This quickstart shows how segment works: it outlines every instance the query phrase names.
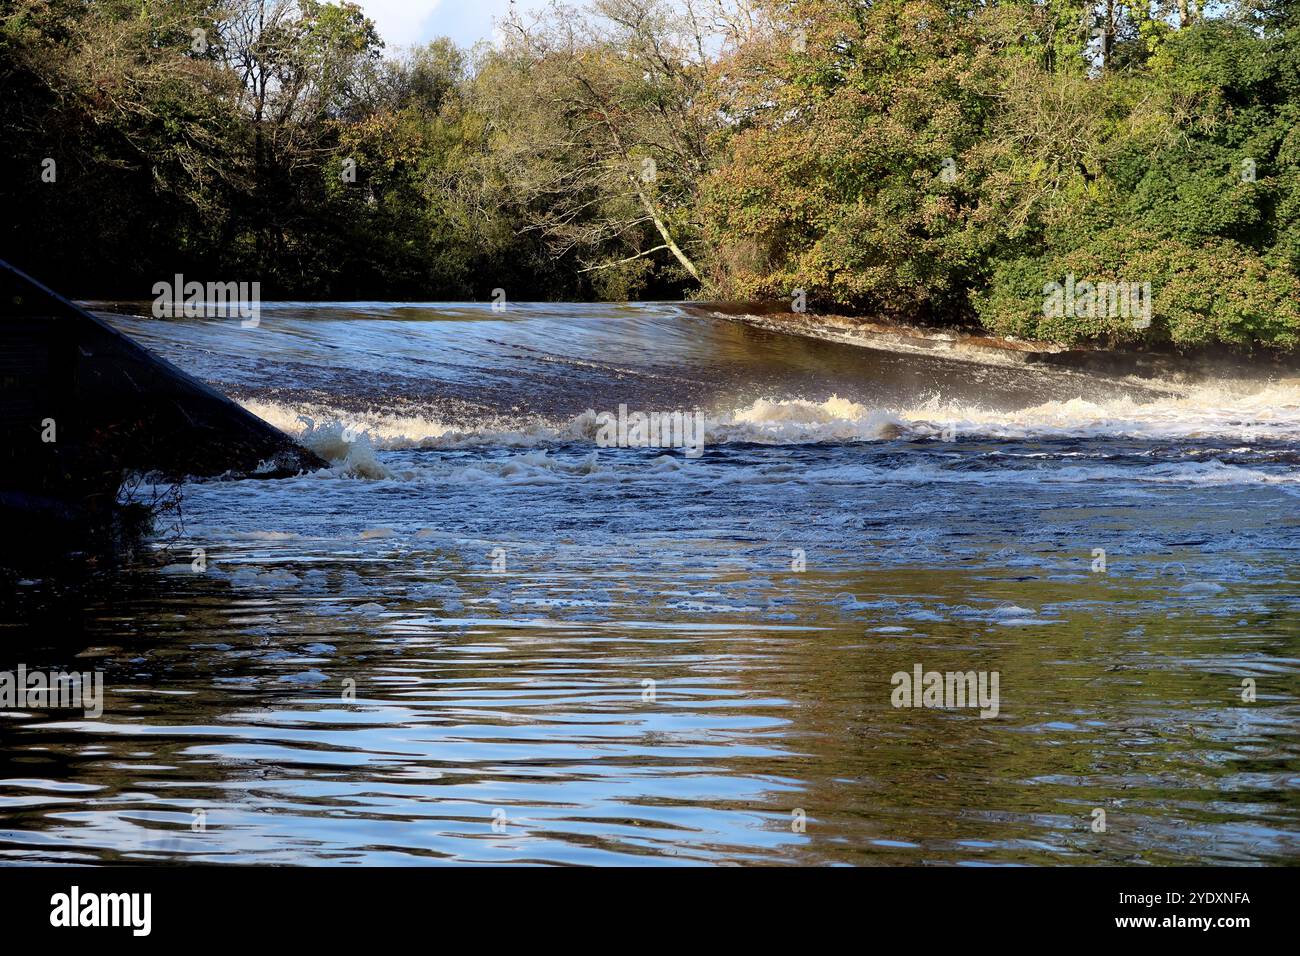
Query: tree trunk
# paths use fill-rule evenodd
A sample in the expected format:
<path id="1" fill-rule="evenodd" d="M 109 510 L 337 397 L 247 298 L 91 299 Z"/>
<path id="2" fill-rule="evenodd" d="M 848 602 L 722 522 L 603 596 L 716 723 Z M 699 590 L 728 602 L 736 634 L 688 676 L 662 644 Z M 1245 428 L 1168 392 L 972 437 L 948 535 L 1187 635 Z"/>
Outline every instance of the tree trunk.
<path id="1" fill-rule="evenodd" d="M 637 194 L 643 207 L 663 239 L 666 246 L 672 252 L 679 262 L 690 274 L 696 282 L 700 282 L 700 276 L 697 268 L 676 243 L 650 200 L 643 190 L 638 189 Z"/>
<path id="2" fill-rule="evenodd" d="M 1111 55 L 1114 45 L 1117 28 L 1115 0 L 1106 0 L 1106 18 L 1102 38 L 1102 51 L 1103 69 L 1109 70 L 1111 63 Z"/>

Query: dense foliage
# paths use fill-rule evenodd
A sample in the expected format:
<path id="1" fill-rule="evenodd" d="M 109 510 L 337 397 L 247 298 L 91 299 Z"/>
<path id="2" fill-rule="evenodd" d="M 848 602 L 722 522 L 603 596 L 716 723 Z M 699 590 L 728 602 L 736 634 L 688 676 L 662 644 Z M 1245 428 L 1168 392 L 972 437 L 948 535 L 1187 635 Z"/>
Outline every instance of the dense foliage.
<path id="1" fill-rule="evenodd" d="M 1190 0 L 1133 5 L 1111 0 L 597 0 L 580 11 L 557 5 L 536 18 L 510 17 L 494 42 L 463 51 L 446 41 L 388 55 L 358 6 L 317 0 L 0 0 L 0 200 L 5 208 L 0 254 L 74 295 L 144 297 L 159 279 L 261 280 L 265 296 L 487 299 L 499 287 L 512 298 L 680 296 L 807 301 L 810 308 L 984 327 L 999 333 L 1061 341 L 1296 348 L 1300 333 L 1300 1 L 1250 0 L 1198 9 Z M 1150 287 L 1149 312 L 1045 308 L 1047 289 L 1075 281 Z"/>

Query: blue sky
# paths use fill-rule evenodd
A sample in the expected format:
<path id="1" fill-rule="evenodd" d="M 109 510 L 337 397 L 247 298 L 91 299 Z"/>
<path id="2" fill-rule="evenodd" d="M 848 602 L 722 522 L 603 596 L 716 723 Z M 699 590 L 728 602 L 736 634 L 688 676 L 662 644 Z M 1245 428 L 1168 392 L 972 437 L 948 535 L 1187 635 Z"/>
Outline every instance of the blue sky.
<path id="1" fill-rule="evenodd" d="M 389 50 L 423 43 L 439 36 L 448 36 L 462 46 L 468 46 L 479 40 L 491 38 L 493 22 L 508 11 L 511 0 L 355 0 L 375 22 Z M 544 6 L 546 0 L 515 0 L 525 10 Z"/>

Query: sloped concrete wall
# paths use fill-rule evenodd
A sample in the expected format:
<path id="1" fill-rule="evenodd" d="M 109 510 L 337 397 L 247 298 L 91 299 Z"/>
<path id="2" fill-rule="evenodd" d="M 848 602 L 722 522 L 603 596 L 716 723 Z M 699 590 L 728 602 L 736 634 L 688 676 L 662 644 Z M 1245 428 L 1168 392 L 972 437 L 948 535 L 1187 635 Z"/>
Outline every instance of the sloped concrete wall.
<path id="1" fill-rule="evenodd" d="M 168 477 L 238 475 L 284 476 L 325 466 L 323 461 L 262 420 L 4 262 L 0 260 L 0 508 L 60 507 L 95 512 L 111 507 L 122 473 L 133 470 L 158 472 Z"/>

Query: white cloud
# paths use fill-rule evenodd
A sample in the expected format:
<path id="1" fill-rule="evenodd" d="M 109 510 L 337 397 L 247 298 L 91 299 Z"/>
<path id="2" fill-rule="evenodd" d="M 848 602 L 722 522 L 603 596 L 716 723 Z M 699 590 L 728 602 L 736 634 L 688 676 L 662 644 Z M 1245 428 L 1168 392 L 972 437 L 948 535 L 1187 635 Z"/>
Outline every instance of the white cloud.
<path id="1" fill-rule="evenodd" d="M 432 18 L 439 7 L 443 5 L 443 0 L 359 0 L 360 5 L 368 16 L 374 21 L 381 36 L 390 48 L 406 46 L 421 42 L 424 38 L 426 22 Z"/>
<path id="2" fill-rule="evenodd" d="M 440 36 L 447 36 L 461 46 L 468 47 L 478 41 L 492 39 L 493 23 L 507 14 L 512 0 L 356 0 L 376 26 L 390 51 L 426 42 Z M 547 0 L 516 0 L 516 5 L 525 10 L 544 6 Z"/>

